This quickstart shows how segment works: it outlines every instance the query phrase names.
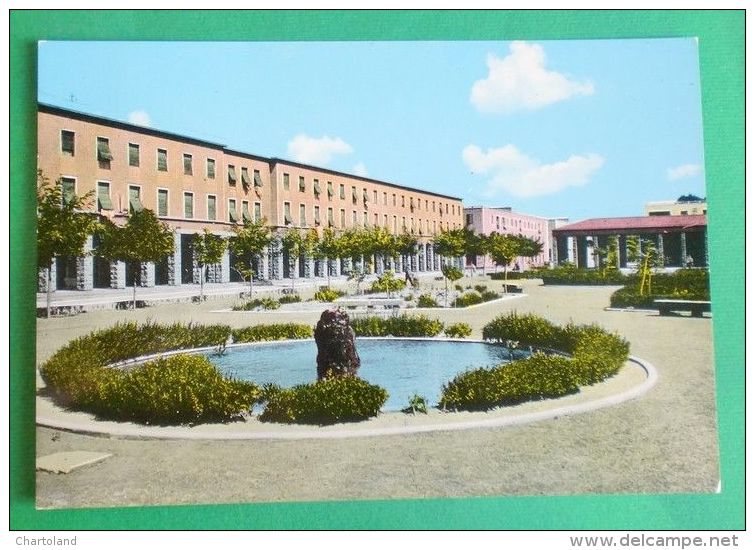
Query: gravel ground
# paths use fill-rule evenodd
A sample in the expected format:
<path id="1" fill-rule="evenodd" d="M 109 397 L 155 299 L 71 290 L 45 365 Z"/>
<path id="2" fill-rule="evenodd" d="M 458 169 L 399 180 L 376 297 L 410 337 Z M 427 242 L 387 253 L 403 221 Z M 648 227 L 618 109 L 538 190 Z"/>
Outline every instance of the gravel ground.
<path id="1" fill-rule="evenodd" d="M 660 317 L 655 313 L 603 311 L 614 287 L 543 287 L 535 281 L 522 281 L 527 297 L 465 310 L 427 312 L 447 322 L 465 321 L 473 327 L 473 337 L 481 337 L 481 328 L 495 316 L 513 310 L 536 313 L 557 322 L 595 322 L 624 336 L 631 342 L 631 353 L 651 362 L 659 372 L 658 384 L 644 397 L 606 409 L 523 426 L 346 439 L 280 441 L 160 441 L 102 438 L 38 428 L 36 456 L 71 450 L 103 451 L 114 455 L 105 461 L 64 475 L 37 472 L 37 505 L 41 508 L 121 506 L 131 505 L 479 496 L 494 495 L 563 495 L 585 493 L 713 492 L 719 481 L 711 320 L 686 317 Z M 284 321 L 316 322 L 318 313 L 286 313 L 283 308 L 274 313 L 216 313 L 233 302 L 220 299 L 200 304 L 172 304 L 135 311 L 97 311 L 73 317 L 38 320 L 38 359 L 42 361 L 71 338 L 122 320 L 221 322 L 235 326 Z M 502 283 L 488 282 L 490 288 Z"/>

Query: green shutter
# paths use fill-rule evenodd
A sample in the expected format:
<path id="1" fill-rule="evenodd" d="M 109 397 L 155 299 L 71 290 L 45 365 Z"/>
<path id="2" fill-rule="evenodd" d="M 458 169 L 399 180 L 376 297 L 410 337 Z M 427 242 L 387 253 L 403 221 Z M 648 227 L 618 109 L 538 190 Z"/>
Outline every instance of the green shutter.
<path id="1" fill-rule="evenodd" d="M 167 171 L 167 151 L 163 150 L 158 150 L 158 170 L 161 171 Z"/>
<path id="2" fill-rule="evenodd" d="M 110 150 L 108 142 L 105 140 L 97 139 L 97 153 L 99 161 L 109 161 L 113 158 Z"/>
<path id="3" fill-rule="evenodd" d="M 236 184 L 236 180 L 237 180 L 234 166 L 230 165 L 228 167 L 228 180 L 229 184 L 234 185 Z"/>
<path id="4" fill-rule="evenodd" d="M 248 186 L 251 184 L 251 180 L 249 178 L 248 171 L 247 169 L 242 167 L 241 171 L 242 183 L 244 186 Z"/>
<path id="5" fill-rule="evenodd" d="M 333 194 L 333 189 L 332 182 L 328 182 L 327 185 L 327 194 L 329 198 L 332 198 Z"/>
<path id="6" fill-rule="evenodd" d="M 243 221 L 246 222 L 251 222 L 252 220 L 251 215 L 248 209 L 248 203 L 244 202 L 243 204 L 242 202 L 242 213 Z"/>
<path id="7" fill-rule="evenodd" d="M 230 221 L 235 223 L 239 221 L 238 218 L 236 211 L 236 203 L 234 202 L 229 202 L 229 217 Z"/>
<path id="8" fill-rule="evenodd" d="M 261 221 L 261 207 L 260 203 L 255 203 L 254 208 L 254 216 L 255 222 L 257 222 Z"/>
<path id="9" fill-rule="evenodd" d="M 168 212 L 168 191 L 164 190 L 158 190 L 158 216 L 167 216 Z"/>
<path id="10" fill-rule="evenodd" d="M 61 134 L 61 150 L 66 153 L 68 153 L 73 156 L 75 152 L 75 145 L 74 132 L 68 131 L 63 130 Z"/>
<path id="11" fill-rule="evenodd" d="M 184 218 L 193 218 L 193 195 L 189 194 L 184 194 Z"/>
<path id="12" fill-rule="evenodd" d="M 144 208 L 141 202 L 140 197 L 140 192 L 138 188 L 133 188 L 129 188 L 129 204 L 132 212 L 141 212 Z"/>
<path id="13" fill-rule="evenodd" d="M 207 201 L 208 209 L 207 216 L 208 214 L 208 219 L 212 220 L 216 220 L 216 198 L 213 196 L 208 196 Z"/>
<path id="14" fill-rule="evenodd" d="M 215 163 L 213 159 L 208 159 L 207 162 L 207 177 L 211 179 L 215 179 Z"/>
<path id="15" fill-rule="evenodd" d="M 139 167 L 139 146 L 135 144 L 129 144 L 129 166 Z"/>
<path id="16" fill-rule="evenodd" d="M 321 189 L 318 181 L 315 181 L 314 184 L 314 192 L 316 196 L 319 196 L 321 193 Z"/>
<path id="17" fill-rule="evenodd" d="M 320 213 L 319 208 L 316 208 L 314 214 L 314 220 L 316 224 L 320 224 L 321 219 L 320 218 Z"/>
<path id="18" fill-rule="evenodd" d="M 75 180 L 66 178 L 62 178 L 61 182 L 63 203 L 66 204 L 70 203 L 75 197 Z"/>
<path id="19" fill-rule="evenodd" d="M 109 194 L 109 185 L 105 183 L 98 183 L 97 190 L 97 194 L 98 204 L 99 210 L 112 210 L 113 208 L 111 200 Z"/>
<path id="20" fill-rule="evenodd" d="M 187 175 L 193 175 L 192 158 L 190 155 L 184 155 L 184 173 Z"/>
<path id="21" fill-rule="evenodd" d="M 254 173 L 254 187 L 263 187 L 259 171 L 255 170 Z"/>

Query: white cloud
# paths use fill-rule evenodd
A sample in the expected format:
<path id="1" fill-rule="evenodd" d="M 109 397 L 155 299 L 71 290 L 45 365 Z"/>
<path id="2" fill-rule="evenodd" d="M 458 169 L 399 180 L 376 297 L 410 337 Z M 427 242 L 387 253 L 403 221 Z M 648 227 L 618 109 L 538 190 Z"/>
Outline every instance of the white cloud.
<path id="1" fill-rule="evenodd" d="M 352 170 L 354 174 L 360 176 L 364 177 L 368 176 L 368 171 L 364 163 L 363 162 L 359 162 L 354 166 Z"/>
<path id="2" fill-rule="evenodd" d="M 315 138 L 302 134 L 297 134 L 288 144 L 288 153 L 289 157 L 298 162 L 310 164 L 328 164 L 334 155 L 347 155 L 353 153 L 353 148 L 347 143 L 340 138 L 332 138 L 328 136 L 324 136 L 320 138 Z"/>
<path id="3" fill-rule="evenodd" d="M 140 110 L 131 112 L 128 116 L 128 120 L 130 123 L 142 126 L 149 127 L 151 126 L 151 120 L 149 115 L 146 111 Z"/>
<path id="4" fill-rule="evenodd" d="M 593 95 L 594 85 L 589 80 L 579 81 L 558 72 L 545 69 L 546 57 L 543 48 L 538 45 L 517 41 L 510 44 L 510 54 L 502 59 L 493 54 L 487 55 L 488 76 L 484 79 L 476 81 L 471 89 L 470 100 L 480 112 L 499 113 L 509 113 L 520 110 L 535 110 L 577 95 Z"/>
<path id="5" fill-rule="evenodd" d="M 502 147 L 485 151 L 474 145 L 469 145 L 462 150 L 462 158 L 467 167 L 474 173 L 489 176 L 487 190 L 489 197 L 500 191 L 504 191 L 518 197 L 533 197 L 557 193 L 565 188 L 585 185 L 593 174 L 603 165 L 604 159 L 598 154 L 589 154 L 584 156 L 572 155 L 568 159 L 550 164 L 543 164 L 521 152 L 516 146 L 509 144 Z"/>
<path id="6" fill-rule="evenodd" d="M 698 176 L 702 174 L 702 166 L 698 164 L 686 164 L 667 169 L 667 180 L 672 181 Z"/>

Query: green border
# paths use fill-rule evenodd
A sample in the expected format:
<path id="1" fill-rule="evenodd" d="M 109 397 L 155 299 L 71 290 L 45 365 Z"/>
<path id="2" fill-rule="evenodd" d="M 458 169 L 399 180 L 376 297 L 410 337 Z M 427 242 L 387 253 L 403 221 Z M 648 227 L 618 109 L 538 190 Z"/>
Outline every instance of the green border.
<path id="1" fill-rule="evenodd" d="M 612 529 L 744 529 L 745 480 L 744 475 L 744 157 L 744 61 L 745 11 L 606 11 L 250 11 L 242 12 L 108 11 L 106 15 L 92 11 L 12 11 L 10 15 L 10 221 L 11 309 L 10 418 L 10 529 L 241 529 Z M 35 131 L 36 41 L 41 39 L 78 40 L 470 40 L 670 37 L 699 36 L 709 209 L 712 288 L 715 315 L 714 332 L 722 477 L 722 493 L 709 495 L 592 495 L 563 497 L 482 498 L 478 499 L 227 505 L 43 511 L 34 509 L 34 400 L 34 342 L 35 243 L 29 222 L 34 218 L 34 191 L 31 185 L 36 169 Z"/>

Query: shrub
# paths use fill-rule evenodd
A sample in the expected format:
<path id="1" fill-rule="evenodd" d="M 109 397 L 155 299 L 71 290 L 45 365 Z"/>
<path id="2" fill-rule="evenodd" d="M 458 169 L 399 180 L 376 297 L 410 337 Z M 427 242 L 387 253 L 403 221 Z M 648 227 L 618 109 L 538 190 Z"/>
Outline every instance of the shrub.
<path id="1" fill-rule="evenodd" d="M 406 286 L 405 280 L 396 278 L 393 271 L 387 271 L 380 275 L 377 280 L 373 282 L 370 288 L 370 292 L 385 292 L 389 294 L 393 292 L 403 290 Z"/>
<path id="2" fill-rule="evenodd" d="M 296 303 L 301 302 L 301 298 L 300 295 L 296 294 L 283 294 L 278 300 L 280 304 Z"/>
<path id="3" fill-rule="evenodd" d="M 455 284 L 454 286 L 455 290 L 459 292 L 463 292 L 465 290 L 463 286 L 459 284 Z"/>
<path id="4" fill-rule="evenodd" d="M 193 423 L 211 421 L 228 420 L 249 410 L 260 395 L 259 387 L 251 383 L 225 378 L 207 358 L 194 355 L 178 355 L 151 361 L 127 371 L 106 368 L 97 370 L 102 374 L 98 378 L 97 391 L 90 394 L 89 405 L 92 411 L 107 418 L 153 424 Z"/>
<path id="5" fill-rule="evenodd" d="M 272 324 L 251 326 L 240 329 L 234 329 L 232 332 L 234 342 L 242 343 L 246 342 L 267 341 L 289 339 L 304 339 L 313 337 L 313 330 L 311 326 L 304 324 L 287 323 L 283 324 Z"/>
<path id="6" fill-rule="evenodd" d="M 263 412 L 260 416 L 260 421 L 273 422 L 315 424 L 319 425 L 363 420 L 377 415 L 388 397 L 387 390 L 356 377 L 347 376 L 325 379 L 309 384 L 299 385 L 272 393 Z"/>
<path id="7" fill-rule="evenodd" d="M 539 278 L 540 273 L 540 269 L 533 269 L 526 271 L 508 271 L 507 273 L 501 272 L 497 272 L 489 274 L 491 280 L 514 280 L 535 278 Z"/>
<path id="8" fill-rule="evenodd" d="M 654 299 L 676 299 L 699 300 L 710 300 L 709 283 L 709 275 L 707 269 L 681 269 L 673 273 L 665 273 L 653 274 L 651 282 L 651 294 L 641 295 L 639 291 L 639 284 L 636 276 L 630 277 L 627 285 L 613 293 L 610 299 L 611 307 L 623 307 L 654 308 Z"/>
<path id="9" fill-rule="evenodd" d="M 434 308 L 441 307 L 435 299 L 429 294 L 423 294 L 418 297 L 417 303 L 417 307 L 424 308 Z"/>
<path id="10" fill-rule="evenodd" d="M 481 292 L 481 294 L 482 300 L 485 302 L 498 299 L 500 297 L 499 293 L 496 292 L 491 290 L 485 290 Z"/>
<path id="11" fill-rule="evenodd" d="M 518 342 L 523 346 L 531 346 L 547 348 L 552 347 L 558 336 L 557 327 L 542 317 L 530 314 L 518 315 L 515 311 L 506 315 L 497 317 L 483 327 L 483 339 L 502 343 L 513 341 Z"/>
<path id="12" fill-rule="evenodd" d="M 560 397 L 578 391 L 579 380 L 571 361 L 565 357 L 553 356 L 537 353 L 526 359 L 488 369 L 481 368 L 461 373 L 443 387 L 439 406 L 443 408 L 473 410 L 484 410 L 498 406 L 508 406 L 531 400 Z"/>
<path id="13" fill-rule="evenodd" d="M 467 307 L 473 305 L 479 304 L 483 302 L 482 296 L 476 291 L 470 291 L 457 297 L 452 304 L 453 307 Z"/>
<path id="14" fill-rule="evenodd" d="M 474 288 L 478 293 L 482 294 L 487 290 L 487 286 L 478 284 L 479 285 L 475 285 Z"/>
<path id="15" fill-rule="evenodd" d="M 472 330 L 470 326 L 466 323 L 461 322 L 446 326 L 444 330 L 447 337 L 454 338 L 467 338 L 472 334 Z"/>
<path id="16" fill-rule="evenodd" d="M 418 413 L 427 414 L 427 402 L 426 398 L 415 393 L 409 398 L 408 407 L 404 408 L 401 412 L 414 414 Z"/>
<path id="17" fill-rule="evenodd" d="M 357 336 L 382 336 L 421 337 L 436 336 L 443 330 L 443 326 L 442 322 L 430 319 L 423 315 L 408 315 L 404 314 L 383 319 L 379 317 L 373 316 L 351 319 L 351 325 Z"/>
<path id="18" fill-rule="evenodd" d="M 545 269 L 538 272 L 545 285 L 607 285 L 626 284 L 629 278 L 617 269 L 601 269 L 578 268 L 569 265 L 567 266 L 561 266 L 551 269 Z"/>
<path id="19" fill-rule="evenodd" d="M 345 295 L 345 292 L 328 287 L 324 287 L 317 291 L 314 295 L 314 300 L 322 302 L 332 302 L 338 298 Z"/>
<path id="20" fill-rule="evenodd" d="M 233 306 L 233 311 L 271 310 L 274 310 L 280 308 L 280 302 L 272 298 L 264 297 L 263 298 L 253 299 L 242 304 Z"/>

